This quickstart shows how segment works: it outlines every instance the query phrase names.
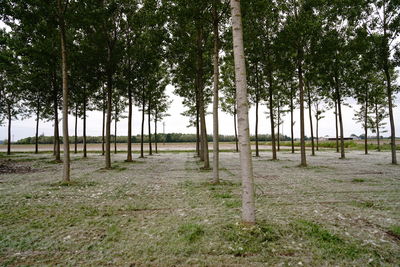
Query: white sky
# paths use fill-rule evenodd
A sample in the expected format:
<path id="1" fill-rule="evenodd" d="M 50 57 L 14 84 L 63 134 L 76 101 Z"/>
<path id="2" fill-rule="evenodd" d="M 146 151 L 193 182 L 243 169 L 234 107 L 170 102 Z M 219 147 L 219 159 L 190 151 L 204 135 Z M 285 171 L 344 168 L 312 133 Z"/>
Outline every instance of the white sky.
<path id="1" fill-rule="evenodd" d="M 185 109 L 182 103 L 182 98 L 173 94 L 174 87 L 168 85 L 167 92 L 173 102 L 168 112 L 171 116 L 165 118 L 165 133 L 195 133 L 195 128 L 186 128 L 189 123 L 188 118 L 180 115 Z M 360 108 L 356 105 L 354 100 L 349 98 L 346 102 L 352 104 L 351 108 L 343 106 L 343 114 L 345 137 L 349 136 L 353 133 L 359 135 L 363 133 L 362 125 L 357 123 L 353 120 L 354 114 L 354 109 Z M 35 118 L 31 118 L 12 122 L 12 140 L 15 141 L 27 137 L 35 135 Z M 87 127 L 87 136 L 100 136 L 102 129 L 102 113 L 98 111 L 88 112 Z M 328 111 L 320 122 L 320 136 L 328 135 L 334 138 L 335 134 L 335 124 L 333 111 Z M 234 135 L 233 117 L 220 111 L 220 134 L 227 135 Z M 261 105 L 259 112 L 259 134 L 270 134 L 270 129 L 269 120 L 266 116 L 266 105 Z M 133 128 L 133 135 L 140 134 L 141 120 L 141 116 L 137 107 L 134 108 Z M 40 126 L 39 133 L 49 136 L 53 135 L 53 123 L 40 121 Z M 400 136 L 400 103 L 399 97 L 395 100 L 396 106 L 394 112 L 397 136 Z M 123 119 L 118 124 L 118 135 L 127 136 L 127 119 Z M 281 129 L 283 129 L 282 133 L 290 136 L 290 113 L 288 113 Z M 255 108 L 252 107 L 249 114 L 251 134 L 254 134 L 255 124 Z M 211 113 L 206 117 L 208 134 L 212 134 L 212 107 L 211 104 L 207 110 Z M 295 111 L 295 137 L 299 138 L 299 110 Z M 74 135 L 74 126 L 75 118 L 69 115 L 69 131 L 70 135 Z M 7 125 L 3 125 L 0 129 L 0 140 L 7 139 Z M 306 110 L 306 135 L 310 137 L 308 110 Z M 82 135 L 82 120 L 78 120 L 78 135 Z M 158 130 L 159 134 L 163 132 L 162 123 L 159 123 Z M 389 122 L 385 127 L 389 130 Z M 144 131 L 147 133 L 147 123 Z M 60 134 L 62 133 L 60 124 Z M 386 132 L 385 136 L 389 135 Z M 151 127 L 153 128 L 153 122 Z"/>

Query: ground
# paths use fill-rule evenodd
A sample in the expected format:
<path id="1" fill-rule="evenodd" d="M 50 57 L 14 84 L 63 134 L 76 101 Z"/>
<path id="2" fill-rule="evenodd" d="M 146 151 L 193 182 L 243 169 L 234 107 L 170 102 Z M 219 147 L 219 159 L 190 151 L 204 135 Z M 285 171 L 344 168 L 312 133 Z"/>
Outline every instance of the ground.
<path id="1" fill-rule="evenodd" d="M 253 158 L 256 189 L 257 225 L 249 228 L 240 224 L 240 192 L 239 157 L 237 153 L 221 153 L 220 171 L 222 180 L 220 185 L 211 185 L 212 171 L 201 170 L 201 165 L 192 153 L 164 153 L 126 163 L 124 152 L 113 156 L 113 170 L 103 170 L 104 158 L 92 152 L 86 160 L 79 154 L 72 157 L 72 184 L 60 183 L 62 164 L 54 162 L 51 154 L 15 154 L 8 158 L 1 154 L 0 165 L 11 165 L 7 172 L 0 173 L 0 266 L 7 266 L 108 266 L 263 266 L 267 265 L 280 266 L 400 266 L 400 166 L 390 165 L 390 153 L 384 152 L 364 155 L 359 151 L 348 152 L 346 160 L 340 160 L 337 153 L 330 151 L 318 152 L 316 157 L 308 156 L 309 168 L 299 168 L 299 153 L 280 152 L 278 161 L 270 161 L 270 152 L 263 151 L 260 158 Z"/>

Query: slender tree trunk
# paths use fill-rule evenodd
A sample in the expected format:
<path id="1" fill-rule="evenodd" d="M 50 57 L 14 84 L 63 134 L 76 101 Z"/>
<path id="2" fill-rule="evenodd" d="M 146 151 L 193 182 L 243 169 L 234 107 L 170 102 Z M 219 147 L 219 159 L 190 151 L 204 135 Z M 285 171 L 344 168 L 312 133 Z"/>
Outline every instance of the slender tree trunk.
<path id="1" fill-rule="evenodd" d="M 78 123 L 78 105 L 76 102 L 75 107 L 75 121 L 74 138 L 74 153 L 77 154 L 78 135 L 78 129 L 77 131 Z"/>
<path id="2" fill-rule="evenodd" d="M 68 112 L 69 98 L 68 77 L 67 56 L 66 39 L 65 26 L 64 15 L 66 10 L 62 6 L 61 0 L 58 0 L 58 6 L 60 17 L 59 16 L 60 24 L 61 54 L 62 70 L 62 75 L 63 97 L 63 146 L 64 150 L 63 171 L 63 180 L 69 183 L 70 179 L 70 149 L 69 144 L 68 121 Z"/>
<path id="3" fill-rule="evenodd" d="M 335 122 L 336 138 L 336 152 L 339 153 L 339 132 L 338 128 L 339 130 L 338 119 L 338 104 L 336 99 L 335 102 Z"/>
<path id="4" fill-rule="evenodd" d="M 315 156 L 315 149 L 314 138 L 313 125 L 312 114 L 312 110 L 311 95 L 309 86 L 307 86 L 308 88 L 307 92 L 308 94 L 308 104 L 309 114 L 310 126 L 311 136 L 312 152 L 312 156 Z"/>
<path id="5" fill-rule="evenodd" d="M 118 116 L 118 112 L 116 112 L 115 117 L 116 115 L 114 125 L 114 154 L 117 154 L 117 128 Z"/>
<path id="6" fill-rule="evenodd" d="M 58 110 L 57 88 L 56 82 L 55 78 L 56 79 L 55 73 L 53 73 L 53 78 L 52 83 L 54 95 L 53 94 L 54 100 L 53 98 L 54 104 L 54 134 L 55 154 L 54 152 L 56 162 L 61 162 L 60 147 L 59 125 Z"/>
<path id="7" fill-rule="evenodd" d="M 8 117 L 8 134 L 7 151 L 7 155 L 10 155 L 11 153 L 11 125 L 12 119 L 11 110 L 11 106 L 8 102 L 7 108 L 8 114 L 7 113 Z"/>
<path id="8" fill-rule="evenodd" d="M 237 94 L 238 119 L 239 125 L 240 153 L 240 159 L 242 182 L 242 219 L 244 224 L 255 224 L 256 219 L 255 214 L 254 183 L 250 141 L 249 126 L 248 110 L 246 70 L 243 40 L 243 34 L 242 21 L 240 7 L 240 0 L 231 0 L 232 24 L 233 40 L 234 54 Z"/>
<path id="9" fill-rule="evenodd" d="M 144 158 L 144 133 L 145 115 L 145 98 L 144 89 L 143 87 L 142 102 L 143 100 L 142 107 L 142 115 L 141 132 L 141 151 L 140 158 Z"/>
<path id="10" fill-rule="evenodd" d="M 235 146 L 236 152 L 239 152 L 238 138 L 237 127 L 237 111 L 235 106 L 234 115 L 234 125 L 235 141 Z"/>
<path id="11" fill-rule="evenodd" d="M 212 9 L 213 17 L 213 22 L 214 42 L 214 46 L 213 65 L 214 71 L 213 84 L 214 82 L 213 91 L 213 183 L 219 183 L 219 119 L 218 115 L 219 101 L 219 20 L 217 12 L 216 2 L 219 2 L 219 0 L 214 0 Z"/>
<path id="12" fill-rule="evenodd" d="M 388 106 L 389 112 L 389 116 L 391 135 L 391 146 L 392 164 L 397 164 L 396 148 L 396 144 L 395 125 L 394 119 L 392 97 L 393 99 L 392 92 L 391 77 L 389 69 L 389 56 L 390 56 L 388 39 L 387 34 L 387 27 L 386 14 L 384 14 L 384 45 L 385 51 L 384 72 L 386 80 Z"/>
<path id="13" fill-rule="evenodd" d="M 102 156 L 106 155 L 105 154 L 105 135 L 106 113 L 106 101 L 105 94 L 104 92 L 103 105 L 103 110 L 102 127 Z"/>
<path id="14" fill-rule="evenodd" d="M 112 100 L 113 80 L 111 66 L 111 58 L 112 50 L 109 43 L 107 51 L 107 55 L 108 68 L 107 73 L 107 108 L 106 129 L 106 146 L 105 157 L 106 169 L 111 169 L 111 133 L 112 111 Z"/>
<path id="15" fill-rule="evenodd" d="M 55 128 L 54 126 L 53 135 L 53 156 L 56 156 L 56 138 L 55 140 L 56 133 Z"/>
<path id="16" fill-rule="evenodd" d="M 380 145 L 380 137 L 379 122 L 380 124 L 378 109 L 378 104 L 376 101 L 375 106 L 375 110 L 376 122 L 376 126 L 377 140 L 378 152 L 382 151 L 381 150 Z"/>
<path id="17" fill-rule="evenodd" d="M 132 116 L 133 110 L 132 91 L 130 86 L 130 82 L 129 81 L 128 88 L 128 109 L 129 107 L 128 114 L 128 137 L 127 144 L 128 142 L 127 155 L 127 162 L 131 162 L 133 161 L 132 156 Z"/>
<path id="18" fill-rule="evenodd" d="M 259 102 L 257 98 L 256 101 L 256 113 L 255 130 L 255 135 L 256 151 L 256 157 L 257 157 L 261 156 L 259 154 L 259 150 L 258 133 L 258 127 L 259 117 L 258 119 L 259 111 Z"/>
<path id="19" fill-rule="evenodd" d="M 151 136 L 152 138 L 151 133 L 151 102 L 149 98 L 148 109 L 148 137 L 149 151 L 149 155 L 152 155 L 152 141 Z"/>
<path id="20" fill-rule="evenodd" d="M 158 111 L 156 106 L 155 110 L 154 127 L 154 141 L 155 149 L 155 153 L 158 154 L 158 146 L 157 129 Z"/>
<path id="21" fill-rule="evenodd" d="M 35 140 L 35 154 L 38 154 L 39 150 L 38 152 L 38 147 L 39 131 L 39 127 L 40 111 L 40 104 L 38 100 L 37 106 L 38 104 L 37 108 L 36 117 L 36 123 Z"/>
<path id="22" fill-rule="evenodd" d="M 197 157 L 201 157 L 200 148 L 200 137 L 199 120 L 199 114 L 198 101 L 196 96 L 196 151 Z M 197 89 L 196 90 L 197 92 Z"/>
<path id="23" fill-rule="evenodd" d="M 292 153 L 295 153 L 294 142 L 294 106 L 293 102 L 294 94 L 293 90 L 294 92 L 293 86 L 291 89 L 290 109 L 291 115 L 291 145 Z"/>
<path id="24" fill-rule="evenodd" d="M 304 55 L 303 48 L 298 48 L 297 54 L 298 74 L 299 84 L 300 106 L 300 135 L 301 157 L 301 161 L 300 166 L 304 167 L 307 166 L 306 156 L 305 141 L 305 129 L 304 120 L 305 122 L 304 116 L 305 118 L 304 109 L 304 86 L 302 65 L 303 55 Z"/>
<path id="25" fill-rule="evenodd" d="M 280 116 L 281 116 L 280 111 L 280 103 L 278 99 L 277 104 L 277 120 L 278 118 L 277 125 L 277 150 L 280 151 L 280 123 L 281 125 Z"/>
<path id="26" fill-rule="evenodd" d="M 202 45 L 203 39 L 203 30 L 200 25 L 197 30 L 197 65 L 198 63 L 197 70 L 197 78 L 199 94 L 200 121 L 200 125 L 202 145 L 202 151 L 204 162 L 204 169 L 210 169 L 209 159 L 208 144 L 206 127 L 205 114 L 205 107 L 203 89 L 204 91 L 203 74 L 203 49 Z"/>
<path id="27" fill-rule="evenodd" d="M 341 103 L 341 96 L 339 87 L 339 83 L 337 78 L 335 78 L 337 100 L 338 108 L 340 135 L 340 151 L 341 155 L 340 159 L 345 159 L 345 155 L 344 140 L 343 120 L 342 116 Z"/>
<path id="28" fill-rule="evenodd" d="M 274 105 L 273 100 L 273 89 L 272 85 L 273 81 L 272 73 L 270 70 L 269 75 L 269 102 L 270 120 L 271 130 L 272 150 L 272 158 L 273 160 L 277 160 L 276 142 L 275 129 L 274 117 L 273 106 Z"/>
<path id="29" fill-rule="evenodd" d="M 83 157 L 86 158 L 87 158 L 87 137 L 86 133 L 87 125 L 87 118 L 86 113 L 87 107 L 87 101 L 86 92 L 84 88 L 83 110 Z"/>
<path id="30" fill-rule="evenodd" d="M 368 87 L 366 87 L 365 104 L 365 110 L 364 117 L 365 115 L 364 122 L 364 131 L 365 139 L 364 137 L 365 153 L 367 156 L 368 152 L 368 107 Z"/>

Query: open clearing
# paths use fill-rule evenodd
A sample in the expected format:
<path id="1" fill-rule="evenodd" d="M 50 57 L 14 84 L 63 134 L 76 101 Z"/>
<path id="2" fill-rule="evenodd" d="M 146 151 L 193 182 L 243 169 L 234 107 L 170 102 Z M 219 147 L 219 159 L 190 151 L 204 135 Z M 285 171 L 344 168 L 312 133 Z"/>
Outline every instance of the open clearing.
<path id="1" fill-rule="evenodd" d="M 212 172 L 200 170 L 201 165 L 191 153 L 165 153 L 125 163 L 125 153 L 113 155 L 113 170 L 103 171 L 104 159 L 96 154 L 89 154 L 88 160 L 73 154 L 72 163 L 72 184 L 60 184 L 62 165 L 54 163 L 50 154 L 13 154 L 10 161 L 1 154 L 0 165 L 11 165 L 8 172 L 0 174 L 0 266 L 28 265 L 93 266 L 173 266 L 181 265 L 224 266 L 302 266 L 336 265 L 341 266 L 398 266 L 400 262 L 400 166 L 390 166 L 390 154 L 373 152 L 365 157 L 359 150 L 347 153 L 348 159 L 339 161 L 337 153 L 325 151 L 314 157 L 308 156 L 310 167 L 298 168 L 299 154 L 279 153 L 279 161 L 270 161 L 270 152 L 264 152 L 260 158 L 253 158 L 257 196 L 256 201 L 258 226 L 246 228 L 239 224 L 241 212 L 240 192 L 239 157 L 238 153 L 221 153 L 221 185 L 211 185 Z"/>

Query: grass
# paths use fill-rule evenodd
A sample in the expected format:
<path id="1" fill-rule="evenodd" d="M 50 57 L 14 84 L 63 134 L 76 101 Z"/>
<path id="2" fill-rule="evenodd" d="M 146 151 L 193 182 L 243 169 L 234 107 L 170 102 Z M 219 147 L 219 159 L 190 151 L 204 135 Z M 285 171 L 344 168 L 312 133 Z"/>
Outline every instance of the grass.
<path id="1" fill-rule="evenodd" d="M 328 154 L 315 158 L 314 168 L 281 168 L 289 164 L 296 165 L 298 155 L 283 154 L 280 162 L 254 161 L 255 177 L 265 176 L 274 178 L 256 178 L 256 187 L 262 189 L 262 194 L 256 194 L 257 224 L 250 227 L 241 224 L 241 185 L 238 173 L 238 155 L 234 153 L 221 153 L 220 184 L 211 184 L 212 173 L 199 171 L 197 161 L 191 153 L 181 154 L 172 153 L 139 161 L 140 165 L 124 163 L 125 154 L 113 156 L 113 169 L 97 171 L 104 166 L 103 157 L 91 155 L 86 161 L 74 160 L 72 164 L 72 183 L 59 182 L 62 165 L 48 163 L 51 156 L 41 159 L 23 162 L 23 164 L 40 164 L 42 171 L 30 173 L 0 175 L 0 266 L 176 266 L 292 266 L 301 264 L 305 266 L 395 266 L 400 260 L 398 249 L 399 224 L 385 225 L 387 221 L 397 222 L 400 217 L 398 210 L 400 184 L 397 178 L 398 168 L 387 165 L 384 176 L 374 187 L 374 191 L 366 191 L 364 182 L 349 182 L 347 171 L 351 167 L 340 168 L 337 162 L 326 161 L 327 155 L 336 158 L 336 154 Z M 353 173 L 366 172 L 367 168 L 376 168 L 368 160 L 377 161 L 369 158 L 351 161 Z M 364 181 L 370 181 L 378 178 L 365 174 Z M 35 158 L 25 153 L 24 158 Z"/>

